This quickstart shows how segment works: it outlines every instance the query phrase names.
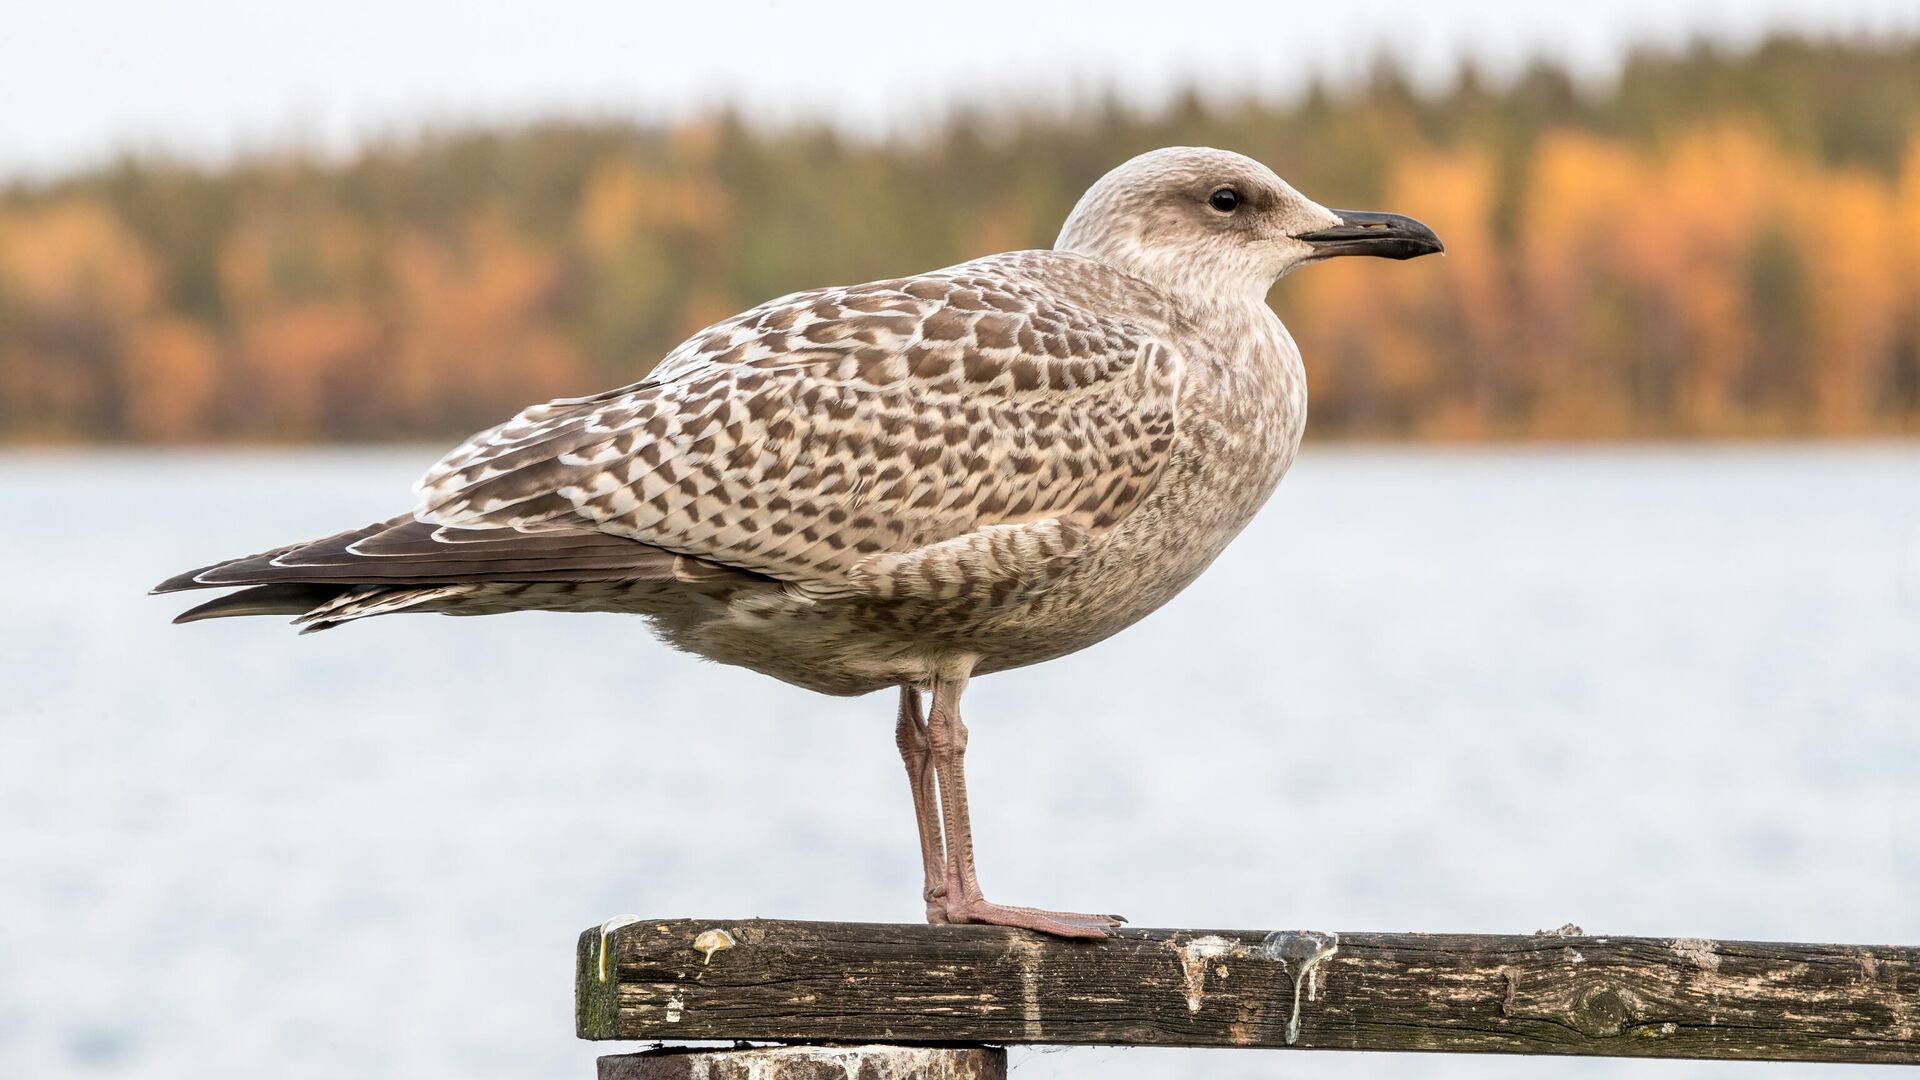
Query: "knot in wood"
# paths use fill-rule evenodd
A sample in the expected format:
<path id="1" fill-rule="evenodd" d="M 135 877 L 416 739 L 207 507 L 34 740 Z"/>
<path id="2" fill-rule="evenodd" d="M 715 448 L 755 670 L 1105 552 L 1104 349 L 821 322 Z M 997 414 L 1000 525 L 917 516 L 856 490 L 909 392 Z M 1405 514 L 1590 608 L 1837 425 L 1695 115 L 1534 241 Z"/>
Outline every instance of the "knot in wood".
<path id="1" fill-rule="evenodd" d="M 1581 1034 L 1591 1037 L 1611 1037 L 1621 1035 L 1634 1018 L 1634 1003 L 1628 994 L 1612 986 L 1600 985 L 1585 988 L 1577 994 L 1569 1011 L 1568 1022 Z"/>

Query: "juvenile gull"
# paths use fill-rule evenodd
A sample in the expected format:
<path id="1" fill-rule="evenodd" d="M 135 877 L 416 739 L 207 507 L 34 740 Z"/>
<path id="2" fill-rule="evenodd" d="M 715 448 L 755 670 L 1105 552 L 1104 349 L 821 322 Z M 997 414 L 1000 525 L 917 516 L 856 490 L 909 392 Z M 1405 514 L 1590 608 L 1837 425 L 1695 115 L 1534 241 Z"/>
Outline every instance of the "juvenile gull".
<path id="1" fill-rule="evenodd" d="M 1442 250 L 1429 228 L 1399 215 L 1329 210 L 1305 198 L 1257 161 L 1218 149 L 1168 148 L 1133 158 L 1095 183 L 1070 214 L 1053 250 L 998 254 L 917 276 L 790 294 L 713 325 L 672 350 L 643 380 L 599 395 L 542 403 L 458 446 L 419 481 L 411 514 L 185 573 L 156 590 L 251 586 L 183 613 L 176 622 L 237 615 L 294 614 L 306 633 L 397 611 L 479 616 L 527 609 L 642 613 L 670 645 L 831 695 L 899 688 L 896 738 L 910 781 L 923 857 L 928 921 L 1012 925 L 1072 937 L 1102 937 L 1120 918 L 999 905 L 985 900 L 976 876 L 962 761 L 968 735 L 958 708 L 969 678 L 1062 656 L 1102 640 L 1155 610 L 1201 574 L 1263 504 L 1293 460 L 1306 418 L 1307 384 L 1298 349 L 1263 297 L 1292 268 L 1340 254 L 1409 258 Z"/>

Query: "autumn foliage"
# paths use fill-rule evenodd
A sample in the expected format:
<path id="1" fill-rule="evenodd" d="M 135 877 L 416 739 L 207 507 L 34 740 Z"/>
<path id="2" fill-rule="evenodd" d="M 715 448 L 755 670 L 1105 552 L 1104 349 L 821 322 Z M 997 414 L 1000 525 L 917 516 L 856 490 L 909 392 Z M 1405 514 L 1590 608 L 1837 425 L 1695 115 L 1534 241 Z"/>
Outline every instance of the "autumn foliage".
<path id="1" fill-rule="evenodd" d="M 1282 282 L 1273 299 L 1309 359 L 1317 433 L 1444 438 L 1913 433 L 1920 430 L 1920 45 L 1776 41 L 1744 54 L 1636 54 L 1613 86 L 1584 93 L 1547 65 L 1495 89 L 1467 69 L 1447 92 L 1418 93 L 1388 64 L 1368 84 L 1286 103 L 1184 100 L 1149 116 L 1099 104 L 1065 114 L 955 115 L 922 137 L 866 143 L 823 129 L 757 130 L 727 115 L 665 128 L 551 123 L 506 131 L 425 135 L 334 163 L 296 152 L 211 170 L 139 158 L 63 180 L 0 190 L 0 437 L 16 440 L 282 440 L 444 437 L 498 420 L 529 401 L 630 382 L 687 333 L 744 307 L 793 289 L 907 273 L 1009 248 L 1046 246 L 1078 193 L 1107 167 L 1153 145 L 1210 143 L 1256 155 L 1325 204 L 1409 212 L 1436 227 L 1449 255 L 1404 265 L 1335 261 Z"/>

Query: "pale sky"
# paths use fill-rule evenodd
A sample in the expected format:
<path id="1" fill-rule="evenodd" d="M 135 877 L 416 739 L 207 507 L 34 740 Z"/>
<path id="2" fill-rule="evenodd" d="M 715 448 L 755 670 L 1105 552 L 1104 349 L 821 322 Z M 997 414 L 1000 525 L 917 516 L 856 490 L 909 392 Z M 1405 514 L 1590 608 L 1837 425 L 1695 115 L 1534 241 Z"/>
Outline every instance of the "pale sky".
<path id="1" fill-rule="evenodd" d="M 1537 52 L 1561 57 L 1592 78 L 1609 74 L 1623 46 L 1640 41 L 1680 42 L 1698 34 L 1743 43 L 1781 26 L 1834 34 L 1920 30 L 1920 5 L 1911 0 L 1592 0 L 1577 4 L 1516 0 L 1414 3 L 1395 0 L 1146 2 L 1050 5 L 1031 0 L 810 4 L 773 0 L 738 4 L 579 0 L 277 3 L 272 0 L 0 0 L 0 176 L 42 175 L 100 160 L 123 148 L 156 149 L 206 159 L 294 143 L 340 152 L 365 137 L 439 123 L 564 114 L 661 118 L 728 101 L 761 118 L 825 117 L 859 131 L 903 130 L 953 100 L 1064 100 L 1110 85 L 1134 100 L 1155 101 L 1181 82 L 1196 81 L 1221 92 L 1295 90 L 1310 73 L 1353 74 L 1383 46 L 1406 58 L 1425 77 L 1438 77 L 1469 51 L 1498 73 Z"/>

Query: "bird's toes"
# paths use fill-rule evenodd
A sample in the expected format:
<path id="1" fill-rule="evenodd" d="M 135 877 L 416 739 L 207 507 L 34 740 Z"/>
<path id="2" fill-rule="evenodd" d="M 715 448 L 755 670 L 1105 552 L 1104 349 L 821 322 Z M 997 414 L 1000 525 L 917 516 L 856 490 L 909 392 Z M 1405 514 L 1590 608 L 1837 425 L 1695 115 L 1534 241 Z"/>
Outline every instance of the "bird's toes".
<path id="1" fill-rule="evenodd" d="M 984 900 L 960 901 L 948 907 L 947 915 L 950 922 L 1006 926 L 1031 930 L 1065 938 L 1095 940 L 1106 938 L 1110 931 L 1122 923 L 1115 916 L 1050 911 L 1043 909 L 995 904 Z"/>

